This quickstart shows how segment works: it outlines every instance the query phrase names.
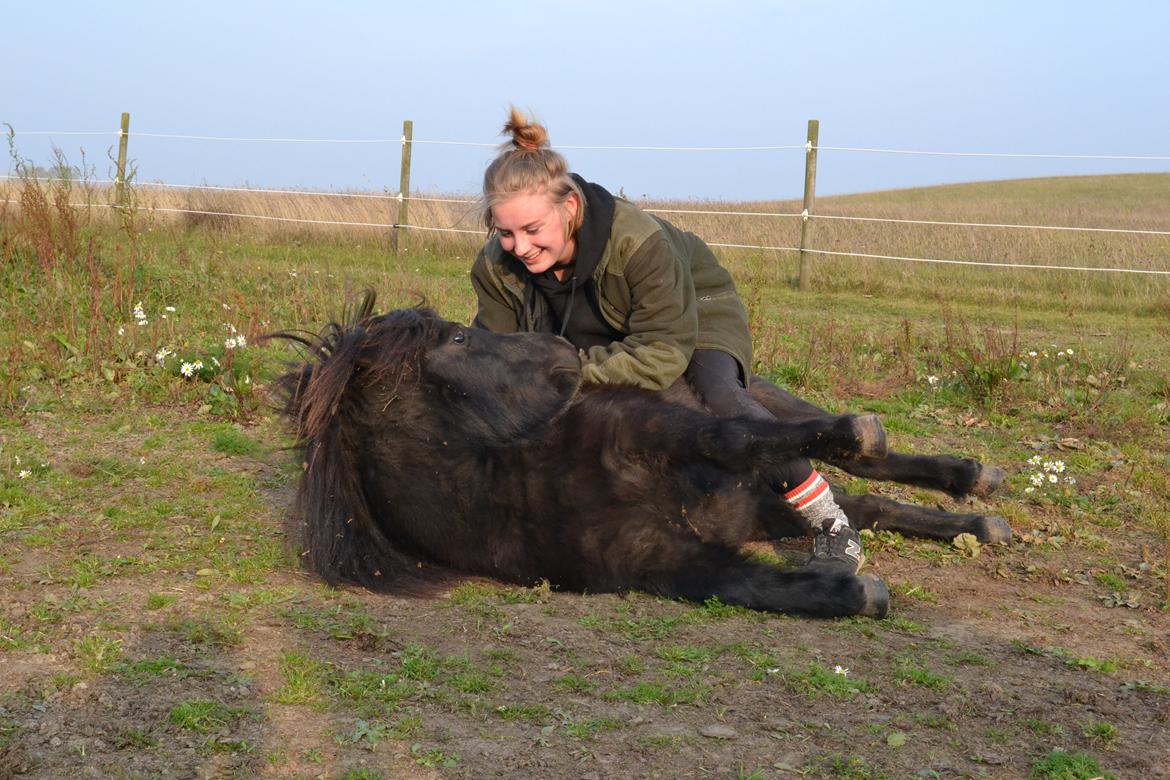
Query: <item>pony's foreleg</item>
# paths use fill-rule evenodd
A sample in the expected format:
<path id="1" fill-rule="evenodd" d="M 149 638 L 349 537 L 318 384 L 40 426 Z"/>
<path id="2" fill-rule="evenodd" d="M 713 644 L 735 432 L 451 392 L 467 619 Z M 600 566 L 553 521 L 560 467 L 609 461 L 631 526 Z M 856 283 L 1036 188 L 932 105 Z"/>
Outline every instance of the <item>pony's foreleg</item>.
<path id="1" fill-rule="evenodd" d="M 836 500 L 856 528 L 895 531 L 911 536 L 934 539 L 949 540 L 962 533 L 972 533 L 981 543 L 1008 543 L 1012 537 L 1012 531 L 1006 520 L 1000 517 L 974 514 L 958 514 L 905 504 L 883 497 L 871 495 L 847 495 L 834 491 Z"/>

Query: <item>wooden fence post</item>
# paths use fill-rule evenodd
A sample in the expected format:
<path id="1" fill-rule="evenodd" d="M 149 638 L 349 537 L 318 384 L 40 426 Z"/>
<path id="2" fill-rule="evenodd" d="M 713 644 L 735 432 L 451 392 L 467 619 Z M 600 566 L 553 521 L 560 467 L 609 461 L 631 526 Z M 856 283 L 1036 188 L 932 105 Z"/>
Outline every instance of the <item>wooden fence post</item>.
<path id="1" fill-rule="evenodd" d="M 810 288 L 811 279 L 810 254 L 806 251 L 810 228 L 810 218 L 814 206 L 815 194 L 817 152 L 819 136 L 819 120 L 808 120 L 803 207 L 800 240 L 800 266 L 798 286 L 799 290 L 806 291 Z"/>
<path id="2" fill-rule="evenodd" d="M 126 170 L 130 113 L 123 112 L 121 116 L 121 126 L 119 136 L 119 145 L 115 186 L 115 205 L 121 209 L 127 206 L 125 183 L 126 179 Z"/>
<path id="3" fill-rule="evenodd" d="M 408 224 L 408 200 L 410 188 L 410 173 L 413 124 L 411 120 L 405 120 L 403 124 L 401 163 L 398 216 L 395 225 L 392 240 L 393 253 L 397 256 L 400 248 L 400 238 L 402 227 Z"/>

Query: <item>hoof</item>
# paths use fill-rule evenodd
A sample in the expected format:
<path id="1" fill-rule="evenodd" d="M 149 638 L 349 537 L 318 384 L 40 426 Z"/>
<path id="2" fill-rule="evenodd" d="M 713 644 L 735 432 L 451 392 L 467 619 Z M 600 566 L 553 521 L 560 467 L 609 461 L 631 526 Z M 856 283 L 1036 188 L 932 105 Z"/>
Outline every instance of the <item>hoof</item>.
<path id="1" fill-rule="evenodd" d="M 986 544 L 1006 544 L 1011 541 L 1013 533 L 1008 523 L 1004 518 L 996 516 L 983 516 L 975 524 L 973 532 L 979 542 Z"/>
<path id="2" fill-rule="evenodd" d="M 978 497 L 985 497 L 990 495 L 998 489 L 1005 479 L 1005 474 L 1003 470 L 994 466 L 983 465 L 981 469 L 978 477 L 971 489 L 971 494 Z"/>
<path id="3" fill-rule="evenodd" d="M 889 604 L 889 592 L 887 586 L 878 576 L 871 573 L 867 573 L 857 576 L 863 587 L 864 604 L 857 614 L 881 620 L 886 616 Z"/>
<path id="4" fill-rule="evenodd" d="M 864 457 L 885 458 L 887 454 L 887 443 L 885 431 L 879 418 L 876 414 L 866 414 L 853 417 L 853 428 L 855 437 L 858 443 L 856 455 Z"/>

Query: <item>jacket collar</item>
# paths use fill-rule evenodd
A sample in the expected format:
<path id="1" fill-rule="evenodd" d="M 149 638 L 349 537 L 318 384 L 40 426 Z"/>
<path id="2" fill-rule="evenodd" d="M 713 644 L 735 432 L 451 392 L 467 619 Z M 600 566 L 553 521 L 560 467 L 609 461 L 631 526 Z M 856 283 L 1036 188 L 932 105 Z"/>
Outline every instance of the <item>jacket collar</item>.
<path id="1" fill-rule="evenodd" d="M 615 209 L 615 200 L 612 194 L 598 184 L 588 182 L 577 174 L 570 174 L 585 196 L 585 208 L 583 222 L 576 235 L 576 254 L 574 272 L 578 286 L 583 285 L 593 274 L 602 258 L 612 231 Z"/>

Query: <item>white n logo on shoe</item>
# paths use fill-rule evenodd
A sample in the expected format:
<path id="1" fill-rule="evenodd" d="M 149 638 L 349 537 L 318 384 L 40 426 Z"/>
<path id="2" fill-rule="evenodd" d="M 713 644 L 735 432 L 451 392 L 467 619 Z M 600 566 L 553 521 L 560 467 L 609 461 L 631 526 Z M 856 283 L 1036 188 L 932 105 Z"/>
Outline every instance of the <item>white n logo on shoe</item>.
<path id="1" fill-rule="evenodd" d="M 860 545 L 857 541 L 850 539 L 847 543 L 845 553 L 847 556 L 856 560 L 860 560 L 862 552 L 862 549 Z"/>

